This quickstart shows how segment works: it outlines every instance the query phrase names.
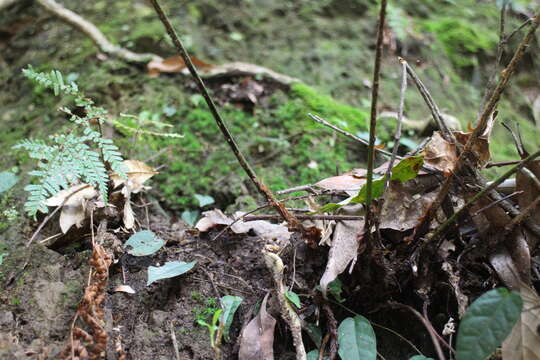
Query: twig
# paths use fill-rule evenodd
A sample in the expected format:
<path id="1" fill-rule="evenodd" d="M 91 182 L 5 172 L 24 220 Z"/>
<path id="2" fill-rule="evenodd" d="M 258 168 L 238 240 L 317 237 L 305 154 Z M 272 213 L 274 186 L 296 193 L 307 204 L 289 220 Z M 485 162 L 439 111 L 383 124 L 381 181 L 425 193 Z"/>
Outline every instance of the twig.
<path id="1" fill-rule="evenodd" d="M 525 167 L 521 169 L 521 172 L 534 182 L 537 187 L 540 188 L 540 180 L 536 177 L 534 173 Z"/>
<path id="2" fill-rule="evenodd" d="M 540 203 L 540 196 L 537 196 L 536 199 L 523 209 L 522 209 L 520 214 L 511 220 L 505 228 L 505 232 L 510 232 L 515 226 L 523 222 L 526 218 L 530 216 L 531 212 L 533 212 Z"/>
<path id="3" fill-rule="evenodd" d="M 307 219 L 312 220 L 361 220 L 365 218 L 363 216 L 335 215 L 297 215 L 297 218 L 303 220 Z M 278 220 L 281 218 L 277 215 L 251 215 L 243 217 L 245 221 L 262 220 Z"/>
<path id="4" fill-rule="evenodd" d="M 455 166 L 455 170 L 447 177 L 435 199 L 426 212 L 414 235 L 415 239 L 421 236 L 426 232 L 433 217 L 447 195 L 450 189 L 455 176 L 468 163 L 469 156 L 474 145 L 480 136 L 482 136 L 488 126 L 488 121 L 495 108 L 498 103 L 503 92 L 507 86 L 510 79 L 516 69 L 517 64 L 522 58 L 533 37 L 535 31 L 538 27 L 540 23 L 540 11 L 539 9 L 531 28 L 520 44 L 508 66 L 502 71 L 500 80 L 497 86 L 493 92 L 480 117 L 477 125 L 469 138 L 457 160 Z"/>
<path id="5" fill-rule="evenodd" d="M 513 167 L 494 181 L 488 186 L 481 191 L 476 194 L 464 205 L 442 224 L 436 229 L 432 236 L 428 236 L 428 239 L 432 239 L 436 238 L 441 235 L 446 229 L 458 219 L 461 214 L 465 211 L 472 205 L 480 198 L 485 195 L 492 190 L 493 190 L 506 179 L 519 170 L 525 166 L 529 161 L 539 156 L 540 156 L 540 149 L 538 151 L 530 155 L 524 159 L 518 164 Z"/>
<path id="6" fill-rule="evenodd" d="M 381 62 L 383 46 L 383 36 L 386 13 L 387 0 L 381 0 L 378 23 L 376 50 L 374 64 L 373 80 L 371 102 L 371 108 L 369 132 L 369 141 L 367 163 L 366 194 L 366 207 L 365 230 L 367 236 L 368 248 L 371 241 L 371 228 L 373 223 L 371 207 L 373 196 L 373 188 L 372 190 L 375 150 L 377 112 L 379 85 Z"/>
<path id="7" fill-rule="evenodd" d="M 423 83 L 414 70 L 407 62 L 406 64 L 407 72 L 415 84 L 421 95 L 426 103 L 432 114 L 434 120 L 438 127 L 441 131 L 444 139 L 459 146 L 449 128 L 433 98 L 427 88 Z"/>
<path id="8" fill-rule="evenodd" d="M 515 160 L 511 161 L 497 162 L 492 162 L 488 163 L 485 167 L 487 168 L 494 167 L 501 167 L 505 166 L 514 165 L 519 163 L 523 160 Z M 540 160 L 531 160 L 534 161 L 540 161 Z"/>
<path id="9" fill-rule="evenodd" d="M 62 203 L 43 220 L 33 234 L 29 241 L 27 242 L 26 247 L 30 246 L 33 241 L 38 234 L 48 222 L 66 203 L 72 196 L 80 191 L 89 187 L 90 187 L 90 185 L 86 185 L 74 191 L 65 198 Z"/>
<path id="10" fill-rule="evenodd" d="M 76 13 L 64 7 L 53 0 L 37 0 L 37 3 L 41 5 L 47 10 L 56 16 L 61 20 L 72 26 L 86 35 L 95 43 L 102 52 L 122 59 L 127 61 L 136 62 L 147 62 L 151 60 L 161 61 L 162 58 L 154 54 L 139 54 L 118 46 L 112 44 L 96 26 Z"/>
<path id="11" fill-rule="evenodd" d="M 295 192 L 308 191 L 313 191 L 313 185 L 311 184 L 305 184 L 307 185 L 302 185 L 293 187 L 288 189 L 281 190 L 276 192 L 277 195 L 283 195 Z"/>
<path id="12" fill-rule="evenodd" d="M 265 263 L 271 274 L 275 284 L 278 300 L 280 307 L 280 312 L 282 317 L 288 325 L 291 331 L 296 353 L 296 360 L 307 360 L 307 355 L 303 344 L 301 330 L 301 321 L 297 313 L 292 308 L 285 295 L 286 290 L 283 281 L 283 275 L 284 265 L 280 257 L 273 253 L 263 250 L 262 252 Z"/>
<path id="13" fill-rule="evenodd" d="M 172 26 L 168 18 L 163 11 L 157 0 L 150 0 L 154 8 L 176 48 L 194 79 L 212 114 L 218 126 L 241 166 L 260 192 L 288 224 L 291 229 L 298 230 L 305 236 L 309 233 L 293 214 L 286 210 L 283 205 L 280 205 L 270 190 L 262 181 L 258 179 L 255 173 L 243 155 L 222 118 L 203 81 L 199 75 L 178 35 Z"/>
<path id="14" fill-rule="evenodd" d="M 315 121 L 334 130 L 339 133 L 348 137 L 364 145 L 369 146 L 369 142 L 336 126 L 330 123 L 324 119 L 317 115 L 312 114 L 308 112 L 308 116 Z M 393 154 L 383 149 L 375 148 L 375 152 L 376 151 L 391 158 L 392 155 Z M 402 157 L 398 157 L 398 159 L 402 159 Z"/>
<path id="15" fill-rule="evenodd" d="M 512 193 L 494 201 L 489 204 L 478 210 L 472 214 L 470 215 L 473 217 L 478 215 L 488 209 L 489 209 L 503 201 L 507 200 L 510 198 L 523 193 L 525 191 L 516 191 Z"/>
<path id="16" fill-rule="evenodd" d="M 446 360 L 446 359 L 442 351 L 441 344 L 440 346 L 438 335 L 433 328 L 430 322 L 420 313 L 415 309 L 408 305 L 394 302 L 391 302 L 390 305 L 394 307 L 400 307 L 405 309 L 409 311 L 415 315 L 422 323 L 426 328 L 431 338 L 433 344 L 437 353 L 439 360 Z"/>
<path id="17" fill-rule="evenodd" d="M 505 43 L 507 43 L 512 37 L 526 26 L 530 24 L 534 19 L 534 16 L 533 18 L 529 18 L 526 20 L 519 26 L 508 35 L 505 39 Z"/>
<path id="18" fill-rule="evenodd" d="M 402 76 L 401 83 L 399 104 L 396 131 L 394 137 L 394 145 L 390 161 L 389 162 L 385 177 L 386 179 L 386 183 L 385 188 L 387 188 L 390 180 L 391 171 L 393 167 L 394 162 L 397 156 L 397 151 L 399 146 L 399 142 L 401 137 L 402 124 L 404 108 L 404 104 L 405 94 L 407 86 L 407 61 L 400 57 L 399 61 L 402 67 Z"/>
<path id="19" fill-rule="evenodd" d="M 325 301 L 322 307 L 325 314 L 327 320 L 327 324 L 330 337 L 330 346 L 329 360 L 333 360 L 337 359 L 338 341 L 338 329 L 337 322 L 334 315 L 332 310 L 328 303 Z M 321 348 L 322 352 L 323 350 L 322 346 Z"/>
<path id="20" fill-rule="evenodd" d="M 172 320 L 170 323 L 170 328 L 171 338 L 176 360 L 181 360 L 180 355 L 178 343 L 174 330 L 174 326 Z"/>

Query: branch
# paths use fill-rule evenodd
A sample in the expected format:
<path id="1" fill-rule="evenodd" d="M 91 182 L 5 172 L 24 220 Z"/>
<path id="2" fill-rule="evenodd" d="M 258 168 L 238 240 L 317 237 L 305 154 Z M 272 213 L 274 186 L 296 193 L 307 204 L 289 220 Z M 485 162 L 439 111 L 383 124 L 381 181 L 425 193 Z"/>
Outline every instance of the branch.
<path id="1" fill-rule="evenodd" d="M 64 7 L 55 1 L 53 0 L 36 0 L 38 4 L 42 5 L 47 10 L 68 24 L 72 26 L 86 35 L 91 38 L 101 51 L 112 56 L 114 56 L 127 61 L 136 62 L 147 62 L 151 60 L 161 60 L 161 57 L 154 54 L 141 54 L 132 52 L 124 48 L 111 44 L 101 31 L 93 24 L 74 12 Z"/>
<path id="2" fill-rule="evenodd" d="M 262 181 L 258 179 L 255 173 L 240 150 L 233 137 L 222 118 L 204 83 L 199 75 L 179 37 L 158 2 L 158 0 L 150 0 L 155 10 L 179 53 L 182 57 L 189 71 L 193 77 L 213 116 L 218 126 L 241 166 L 260 192 L 288 224 L 290 228 L 301 232 L 303 236 L 310 236 L 310 232 L 299 222 L 297 218 L 286 209 L 282 203 L 279 203 L 275 197 Z"/>
<path id="3" fill-rule="evenodd" d="M 369 143 L 367 165 L 366 194 L 366 213 L 365 230 L 367 234 L 368 245 L 371 240 L 371 228 L 373 221 L 372 216 L 371 205 L 373 198 L 372 189 L 375 148 L 377 111 L 380 73 L 381 62 L 383 46 L 383 36 L 386 13 L 387 0 L 381 0 L 378 23 L 376 51 L 375 55 L 371 104 L 371 111 L 369 133 Z"/>
<path id="4" fill-rule="evenodd" d="M 429 236 L 428 239 L 436 238 L 441 235 L 447 229 L 449 225 L 453 224 L 459 217 L 465 211 L 477 201 L 481 197 L 485 195 L 489 192 L 493 190 L 499 185 L 506 179 L 516 172 L 523 168 L 528 162 L 534 159 L 540 155 L 540 149 L 538 151 L 530 155 L 526 158 L 522 160 L 519 164 L 513 167 L 494 181 L 488 186 L 474 196 L 469 201 L 442 224 L 436 229 L 432 236 Z"/>

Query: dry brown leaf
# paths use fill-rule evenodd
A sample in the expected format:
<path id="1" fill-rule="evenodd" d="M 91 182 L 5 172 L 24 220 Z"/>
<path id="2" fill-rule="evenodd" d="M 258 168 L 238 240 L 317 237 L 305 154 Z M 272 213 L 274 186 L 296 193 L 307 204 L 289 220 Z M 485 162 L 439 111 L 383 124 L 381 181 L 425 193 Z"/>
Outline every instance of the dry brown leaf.
<path id="1" fill-rule="evenodd" d="M 516 175 L 516 191 L 523 191 L 523 193 L 519 195 L 518 200 L 521 209 L 525 209 L 529 205 L 540 195 L 540 189 L 534 180 L 522 171 L 519 171 Z M 540 179 L 540 162 L 535 162 L 533 161 L 524 167 L 529 170 L 537 179 Z M 531 218 L 535 220 L 536 223 L 540 223 L 540 207 L 538 207 L 530 214 Z"/>
<path id="2" fill-rule="evenodd" d="M 335 280 L 339 274 L 343 273 L 351 262 L 355 263 L 359 247 L 359 240 L 358 236 L 361 232 L 364 226 L 364 221 L 350 220 L 346 221 L 341 221 L 336 224 L 333 235 L 331 248 L 329 251 L 328 260 L 325 271 L 320 281 L 321 291 L 326 298 L 328 284 Z M 363 208 L 362 204 L 344 206 L 340 211 L 346 215 L 357 215 Z"/>
<path id="3" fill-rule="evenodd" d="M 479 137 L 472 148 L 472 151 L 475 155 L 478 161 L 478 165 L 482 168 L 487 164 L 490 158 L 489 146 L 488 137 Z M 453 133 L 457 140 L 459 142 L 464 146 L 473 132 L 467 133 L 457 131 Z"/>
<path id="4" fill-rule="evenodd" d="M 439 131 L 434 132 L 430 140 L 427 144 L 424 150 L 424 163 L 429 166 L 442 172 L 446 175 L 449 175 L 454 170 L 457 159 L 457 155 L 455 145 L 450 143 L 443 138 Z"/>
<path id="5" fill-rule="evenodd" d="M 336 176 L 324 179 L 313 185 L 326 190 L 351 191 L 356 190 L 356 191 L 360 189 L 362 185 L 366 182 L 366 179 L 355 176 L 351 174 L 345 174 Z"/>
<path id="6" fill-rule="evenodd" d="M 260 310 L 256 317 L 251 320 L 241 333 L 239 354 L 238 357 L 239 360 L 273 360 L 274 358 L 273 350 L 274 332 L 276 321 L 272 316 L 267 313 L 266 309 L 267 301 L 269 294 L 267 294 L 264 299 L 261 305 Z"/>
<path id="7" fill-rule="evenodd" d="M 126 169 L 127 179 L 122 178 L 117 174 L 112 174 L 111 178 L 113 182 L 113 187 L 116 188 L 121 185 L 125 185 L 131 193 L 137 193 L 144 189 L 143 183 L 155 175 L 159 173 L 153 168 L 141 161 L 135 160 L 124 160 L 123 163 Z"/>
<path id="8" fill-rule="evenodd" d="M 74 225 L 80 228 L 85 218 L 85 206 L 87 201 L 97 196 L 99 192 L 93 187 L 89 186 L 86 184 L 80 184 L 71 187 L 71 188 L 61 191 L 46 201 L 46 206 L 61 206 L 63 203 L 59 221 L 62 232 L 66 233 Z"/>
<path id="9" fill-rule="evenodd" d="M 186 66 L 182 57 L 180 55 L 172 57 L 157 61 L 153 60 L 147 64 L 148 74 L 151 77 L 158 77 L 160 73 L 175 73 L 180 72 L 187 67 Z M 192 63 L 199 69 L 207 70 L 212 68 L 214 66 L 207 63 L 195 57 L 190 56 Z"/>
<path id="10" fill-rule="evenodd" d="M 502 356 L 503 360 L 540 360 L 540 336 L 537 334 L 540 327 L 540 298 L 532 288 L 523 285 L 520 290 L 521 296 L 523 300 L 523 306 L 520 318 L 507 338 L 502 345 Z"/>
<path id="11" fill-rule="evenodd" d="M 380 229 L 391 229 L 401 231 L 411 229 L 417 226 L 421 218 L 435 199 L 440 189 L 437 189 L 425 194 L 411 194 L 410 187 L 397 181 L 392 181 L 385 194 L 383 206 L 381 210 L 380 221 Z"/>
<path id="12" fill-rule="evenodd" d="M 123 212 L 123 219 L 124 225 L 126 229 L 131 229 L 134 227 L 135 221 L 134 213 L 131 206 L 130 197 L 126 197 Z"/>
<path id="13" fill-rule="evenodd" d="M 240 234 L 246 233 L 252 231 L 257 235 L 266 240 L 274 240 L 283 243 L 287 243 L 291 235 L 286 226 L 277 224 L 273 224 L 267 221 L 259 220 L 245 222 L 241 220 L 231 226 L 231 230 L 235 233 Z M 233 223 L 234 219 L 225 215 L 222 211 L 218 209 L 203 212 L 203 217 L 199 220 L 195 226 L 195 228 L 202 232 L 206 232 L 217 225 L 229 225 Z M 244 214 L 238 211 L 235 215 L 236 219 Z"/>

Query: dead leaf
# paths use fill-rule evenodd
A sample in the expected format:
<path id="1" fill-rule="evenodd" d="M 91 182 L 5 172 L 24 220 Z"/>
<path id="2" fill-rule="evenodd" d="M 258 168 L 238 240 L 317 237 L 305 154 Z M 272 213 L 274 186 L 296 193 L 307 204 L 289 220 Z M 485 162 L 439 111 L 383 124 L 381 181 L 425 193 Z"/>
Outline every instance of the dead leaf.
<path id="1" fill-rule="evenodd" d="M 158 77 L 160 73 L 175 73 L 180 72 L 187 67 L 186 66 L 182 57 L 178 56 L 172 57 L 157 61 L 154 60 L 149 62 L 147 65 L 148 73 L 149 77 Z M 200 70 L 209 70 L 214 66 L 203 61 L 195 57 L 190 56 L 192 63 Z"/>
<path id="2" fill-rule="evenodd" d="M 503 360 L 540 360 L 540 336 L 537 334 L 540 327 L 540 298 L 532 288 L 523 285 L 519 291 L 523 300 L 523 306 L 520 318 L 507 338 L 502 345 L 502 356 Z"/>
<path id="3" fill-rule="evenodd" d="M 335 280 L 339 274 L 343 273 L 351 262 L 355 263 L 359 247 L 359 236 L 364 226 L 364 221 L 350 220 L 346 221 L 341 221 L 336 224 L 333 235 L 332 242 L 325 271 L 320 281 L 321 290 L 325 298 L 328 284 Z M 357 215 L 364 207 L 360 204 L 354 205 L 347 205 L 341 208 L 341 212 L 346 215 Z"/>
<path id="4" fill-rule="evenodd" d="M 143 184 L 149 179 L 153 176 L 159 173 L 153 168 L 141 161 L 135 160 L 124 160 L 123 163 L 126 170 L 127 179 L 123 178 L 119 175 L 115 173 L 110 176 L 113 182 L 113 187 L 116 188 L 121 185 L 125 185 L 131 193 L 137 193 L 144 189 Z"/>
<path id="5" fill-rule="evenodd" d="M 125 202 L 123 212 L 123 219 L 124 225 L 126 229 L 132 229 L 134 225 L 135 221 L 135 219 L 130 200 L 130 196 L 129 195 L 125 198 Z"/>
<path id="6" fill-rule="evenodd" d="M 127 285 L 119 285 L 113 290 L 116 292 L 123 292 L 131 294 L 135 294 L 136 293 L 134 289 L 131 286 Z"/>
<path id="7" fill-rule="evenodd" d="M 351 191 L 358 191 L 361 187 L 366 181 L 366 179 L 360 178 L 357 176 L 350 174 L 345 174 L 336 176 L 324 179 L 313 185 L 326 190 Z"/>
<path id="8" fill-rule="evenodd" d="M 47 206 L 61 206 L 63 203 L 59 221 L 61 230 L 65 234 L 74 225 L 81 227 L 85 217 L 85 206 L 87 201 L 97 196 L 98 192 L 95 188 L 86 184 L 79 184 L 65 190 L 60 191 L 54 196 L 45 201 Z"/>
<path id="9" fill-rule="evenodd" d="M 273 360 L 274 358 L 273 350 L 274 332 L 276 321 L 272 316 L 267 313 L 266 309 L 267 301 L 269 294 L 267 294 L 263 300 L 259 312 L 256 317 L 251 320 L 241 333 L 239 354 L 238 357 L 239 360 Z"/>
<path id="10" fill-rule="evenodd" d="M 391 229 L 401 231 L 405 231 L 413 228 L 417 226 L 421 218 L 435 199 L 439 191 L 439 188 L 424 194 L 413 194 L 410 187 L 397 181 L 392 181 L 385 194 L 383 206 L 381 210 L 380 221 L 380 229 Z"/>
<path id="11" fill-rule="evenodd" d="M 520 209 L 524 209 L 537 199 L 538 196 L 540 196 L 540 188 L 534 180 L 523 171 L 519 171 L 516 175 L 516 191 L 523 191 L 523 193 L 518 196 L 518 201 Z M 528 164 L 524 167 L 528 170 L 538 179 L 540 179 L 540 162 L 533 161 Z M 540 207 L 538 207 L 530 213 L 530 218 L 533 219 L 536 223 L 540 223 Z"/>
<path id="12" fill-rule="evenodd" d="M 234 233 L 241 234 L 252 231 L 258 236 L 268 241 L 273 240 L 285 244 L 289 241 L 291 234 L 286 226 L 277 224 L 273 224 L 267 221 L 261 220 L 256 220 L 247 222 L 240 220 L 230 227 Z M 206 232 L 218 225 L 229 225 L 233 223 L 234 219 L 225 215 L 220 209 L 214 209 L 214 210 L 203 212 L 203 217 L 199 220 L 195 226 L 195 228 L 202 232 Z M 235 215 L 236 219 L 244 214 L 238 211 Z"/>
<path id="13" fill-rule="evenodd" d="M 443 138 L 439 131 L 435 131 L 427 144 L 424 150 L 424 164 L 442 172 L 447 176 L 453 172 L 458 157 L 457 156 L 455 145 L 450 143 Z"/>
<path id="14" fill-rule="evenodd" d="M 487 164 L 490 158 L 489 146 L 488 137 L 479 137 L 472 148 L 473 155 L 474 154 L 478 162 L 478 166 L 482 168 Z M 453 133 L 457 140 L 459 142 L 463 145 L 465 145 L 472 133 L 466 133 L 457 131 Z"/>

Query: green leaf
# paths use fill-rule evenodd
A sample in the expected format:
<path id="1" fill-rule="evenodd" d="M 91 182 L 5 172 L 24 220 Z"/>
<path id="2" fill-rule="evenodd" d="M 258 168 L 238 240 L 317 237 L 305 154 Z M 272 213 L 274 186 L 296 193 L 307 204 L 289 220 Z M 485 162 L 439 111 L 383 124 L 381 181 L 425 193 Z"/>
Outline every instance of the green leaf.
<path id="1" fill-rule="evenodd" d="M 147 230 L 143 230 L 138 232 L 131 236 L 128 240 L 124 245 L 125 248 L 130 247 L 127 251 L 130 254 L 134 256 L 145 256 L 150 255 L 156 252 L 164 246 L 165 241 L 158 237 L 151 231 Z"/>
<path id="2" fill-rule="evenodd" d="M 8 255 L 8 253 L 1 253 L 0 256 L 0 265 L 2 265 L 4 260 L 4 257 Z"/>
<path id="3" fill-rule="evenodd" d="M 330 282 L 327 289 L 329 293 L 333 295 L 335 297 L 337 301 L 341 303 L 345 301 L 346 300 L 341 297 L 342 289 L 342 282 L 338 279 L 340 278 L 336 278 L 334 281 Z"/>
<path id="4" fill-rule="evenodd" d="M 236 311 L 243 300 L 241 297 L 235 296 L 226 295 L 221 298 L 221 304 L 223 308 L 223 313 L 221 319 L 221 323 L 223 327 L 223 332 L 225 340 L 228 341 L 229 339 L 229 331 Z"/>
<path id="5" fill-rule="evenodd" d="M 420 156 L 415 156 L 401 160 L 397 165 L 392 168 L 391 180 L 405 182 L 416 177 L 423 164 L 423 158 Z M 365 183 L 356 195 L 344 200 L 339 203 L 330 203 L 323 206 L 319 209 L 318 213 L 327 212 L 333 212 L 345 205 L 350 203 L 352 204 L 365 203 L 367 196 L 367 187 Z M 372 181 L 372 196 L 374 200 L 382 196 L 384 192 L 385 180 L 385 175 Z"/>
<path id="6" fill-rule="evenodd" d="M 189 262 L 189 263 L 178 261 L 166 262 L 162 267 L 148 266 L 148 275 L 147 286 L 158 280 L 162 279 L 175 277 L 185 273 L 193 268 L 197 261 Z"/>
<path id="7" fill-rule="evenodd" d="M 402 159 L 392 170 L 391 180 L 398 181 L 402 183 L 413 179 L 417 176 L 419 171 L 423 164 L 423 158 L 420 156 L 415 156 Z"/>
<path id="8" fill-rule="evenodd" d="M 340 325 L 338 329 L 339 356 L 344 360 L 376 360 L 377 354 L 375 334 L 372 327 L 367 319 L 362 316 L 358 315 L 353 318 L 346 318 Z"/>
<path id="9" fill-rule="evenodd" d="M 319 350 L 317 349 L 313 349 L 315 350 L 311 350 L 308 354 L 307 352 L 307 360 L 318 360 L 319 356 Z"/>
<path id="10" fill-rule="evenodd" d="M 13 187 L 18 181 L 18 178 L 14 173 L 5 171 L 7 172 L 0 172 L 0 194 L 7 191 Z"/>
<path id="11" fill-rule="evenodd" d="M 301 308 L 301 303 L 300 299 L 298 295 L 292 291 L 285 291 L 285 295 L 288 300 L 298 308 Z"/>
<path id="12" fill-rule="evenodd" d="M 208 195 L 204 195 L 196 194 L 193 196 L 198 200 L 199 204 L 199 208 L 200 206 L 201 208 L 207 205 L 213 204 L 215 201 L 213 197 Z"/>
<path id="13" fill-rule="evenodd" d="M 511 292 L 503 288 L 499 288 L 487 292 L 474 301 L 465 314 L 460 324 L 457 339 L 456 356 L 457 360 L 480 360 L 484 359 L 494 352 L 501 343 L 510 333 L 514 325 L 520 316 L 523 303 L 519 294 L 515 292 Z"/>
<path id="14" fill-rule="evenodd" d="M 433 358 L 429 358 L 423 355 L 416 355 L 412 357 L 408 360 L 434 360 Z"/>
<path id="15" fill-rule="evenodd" d="M 192 226 L 195 225 L 200 213 L 196 210 L 192 211 L 188 210 L 186 210 L 182 212 L 181 217 L 185 222 Z"/>

